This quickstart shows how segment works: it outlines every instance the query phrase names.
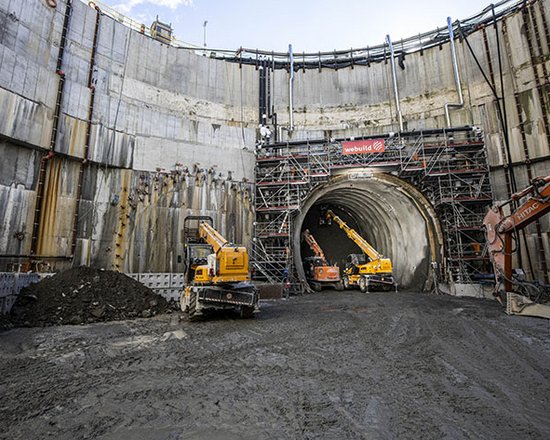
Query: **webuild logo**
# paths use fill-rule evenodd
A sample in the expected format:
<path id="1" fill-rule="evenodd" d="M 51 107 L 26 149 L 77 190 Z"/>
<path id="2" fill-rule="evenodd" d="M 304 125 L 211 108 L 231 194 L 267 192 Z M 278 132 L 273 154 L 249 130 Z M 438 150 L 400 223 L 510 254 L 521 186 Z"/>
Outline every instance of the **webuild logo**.
<path id="1" fill-rule="evenodd" d="M 362 140 L 342 142 L 342 154 L 346 155 L 355 154 L 366 154 L 381 153 L 385 151 L 385 144 L 384 139 L 369 139 L 367 140 Z"/>

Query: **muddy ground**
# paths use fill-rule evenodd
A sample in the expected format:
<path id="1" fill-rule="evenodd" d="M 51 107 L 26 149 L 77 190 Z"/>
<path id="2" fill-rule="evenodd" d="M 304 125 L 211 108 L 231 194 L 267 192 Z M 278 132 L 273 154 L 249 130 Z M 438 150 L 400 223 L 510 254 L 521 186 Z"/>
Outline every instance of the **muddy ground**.
<path id="1" fill-rule="evenodd" d="M 392 293 L 326 292 L 284 301 L 266 303 L 256 320 L 239 320 L 227 315 L 201 324 L 180 320 L 177 313 L 148 319 L 74 326 L 14 329 L 0 334 L 0 409 L 0 438 L 5 439 L 203 439 L 496 439 L 550 439 L 550 325 L 548 320 L 507 316 L 495 302 L 407 293 Z"/>

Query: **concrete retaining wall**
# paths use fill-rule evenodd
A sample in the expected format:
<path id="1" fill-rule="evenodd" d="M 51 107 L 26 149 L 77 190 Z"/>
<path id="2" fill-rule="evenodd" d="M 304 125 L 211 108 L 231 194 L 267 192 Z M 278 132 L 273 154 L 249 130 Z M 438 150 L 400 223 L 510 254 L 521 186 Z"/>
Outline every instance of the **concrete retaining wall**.
<path id="1" fill-rule="evenodd" d="M 259 72 L 253 65 L 240 65 L 195 54 L 187 50 L 166 46 L 104 15 L 79 0 L 74 0 L 62 65 L 65 82 L 53 158 L 47 155 L 51 143 L 60 74 L 56 70 L 67 0 L 59 0 L 55 9 L 38 0 L 0 0 L 0 152 L 4 159 L 0 165 L 0 270 L 9 261 L 21 261 L 33 251 L 59 267 L 83 263 L 125 271 L 181 271 L 181 223 L 187 214 L 211 214 L 222 233 L 232 241 L 249 244 L 252 230 L 254 151 L 258 124 Z M 549 71 L 548 0 L 541 0 L 530 6 L 528 14 L 516 13 L 499 23 L 499 36 L 503 54 L 504 94 L 507 107 L 512 152 L 519 189 L 527 184 L 529 175 L 544 174 L 549 168 L 548 87 L 543 74 Z M 296 71 L 294 90 L 295 131 L 282 131 L 283 139 L 359 136 L 397 130 L 389 63 L 379 62 L 365 67 Z M 449 44 L 407 55 L 397 78 L 406 129 L 445 127 L 444 104 L 457 101 Z M 464 109 L 451 111 L 453 125 L 480 124 L 486 134 L 496 198 L 506 199 L 503 139 L 496 115 L 496 101 L 464 42 L 457 42 L 457 53 L 465 101 Z M 476 55 L 500 93 L 495 32 L 490 27 L 473 32 L 468 38 Z M 278 69 L 272 73 L 272 102 L 281 124 L 288 124 L 288 71 Z M 44 205 L 40 212 L 36 250 L 31 247 L 41 160 L 46 160 Z M 533 254 L 540 248 L 532 228 L 528 229 L 528 244 Z M 549 218 L 542 220 L 543 235 L 548 244 Z M 78 205 L 80 172 L 83 176 L 81 201 Z M 97 48 L 92 66 L 93 40 L 97 33 Z M 89 131 L 88 160 L 83 161 Z M 533 41 L 535 23 L 541 39 Z M 78 218 L 73 256 L 75 213 Z"/>

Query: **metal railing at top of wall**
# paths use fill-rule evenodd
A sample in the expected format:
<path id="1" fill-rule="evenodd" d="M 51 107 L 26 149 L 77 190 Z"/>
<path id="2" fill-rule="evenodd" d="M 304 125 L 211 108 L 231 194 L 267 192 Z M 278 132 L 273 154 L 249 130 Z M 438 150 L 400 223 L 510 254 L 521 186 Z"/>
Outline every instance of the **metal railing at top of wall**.
<path id="1" fill-rule="evenodd" d="M 389 55 L 387 40 L 382 44 L 361 48 L 312 53 L 292 53 L 294 70 L 322 68 L 341 68 L 356 65 L 368 65 L 372 62 L 379 62 L 388 59 Z M 287 52 L 278 52 L 240 47 L 235 50 L 205 47 L 182 41 L 172 36 L 171 46 L 194 51 L 198 54 L 237 63 L 258 65 L 261 60 L 268 60 L 270 68 L 279 69 L 289 69 L 291 54 Z M 480 12 L 465 19 L 457 20 L 453 23 L 453 32 L 460 37 L 462 33 L 467 35 L 484 26 L 520 10 L 523 6 L 531 4 L 541 0 L 504 0 L 487 7 Z M 395 56 L 400 57 L 410 53 L 419 52 L 433 47 L 440 46 L 450 40 L 449 30 L 446 25 L 414 36 L 398 40 L 393 42 Z M 81 0 L 93 7 L 97 6 L 101 12 L 128 27 L 136 31 L 152 37 L 149 26 L 138 22 L 126 16 L 115 9 L 104 4 L 100 1 L 91 1 Z"/>

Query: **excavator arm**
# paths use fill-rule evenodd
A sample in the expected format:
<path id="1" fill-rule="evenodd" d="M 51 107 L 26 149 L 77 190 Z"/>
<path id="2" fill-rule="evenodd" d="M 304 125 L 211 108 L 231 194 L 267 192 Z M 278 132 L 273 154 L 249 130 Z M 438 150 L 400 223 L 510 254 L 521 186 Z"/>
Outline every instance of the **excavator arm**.
<path id="1" fill-rule="evenodd" d="M 494 295 L 501 299 L 506 293 L 508 310 L 514 305 L 510 303 L 511 293 L 514 287 L 514 281 L 512 275 L 513 234 L 535 221 L 550 211 L 550 175 L 545 177 L 538 177 L 532 180 L 531 185 L 518 193 L 513 194 L 509 200 L 503 203 L 496 204 L 490 208 L 483 221 L 488 248 L 495 275 L 495 288 Z M 514 201 L 522 199 L 529 195 L 508 217 L 504 213 L 503 208 Z"/>
<path id="2" fill-rule="evenodd" d="M 326 210 L 326 217 L 335 221 L 338 225 L 346 234 L 370 259 L 372 261 L 380 260 L 383 256 L 379 253 L 362 237 L 353 229 L 351 228 L 341 219 L 330 210 Z"/>
<path id="3" fill-rule="evenodd" d="M 323 264 L 328 265 L 328 263 L 325 256 L 323 251 L 313 236 L 307 228 L 302 234 L 303 239 L 304 239 L 309 246 L 312 251 L 314 252 L 315 256 L 321 258 L 323 262 Z"/>

